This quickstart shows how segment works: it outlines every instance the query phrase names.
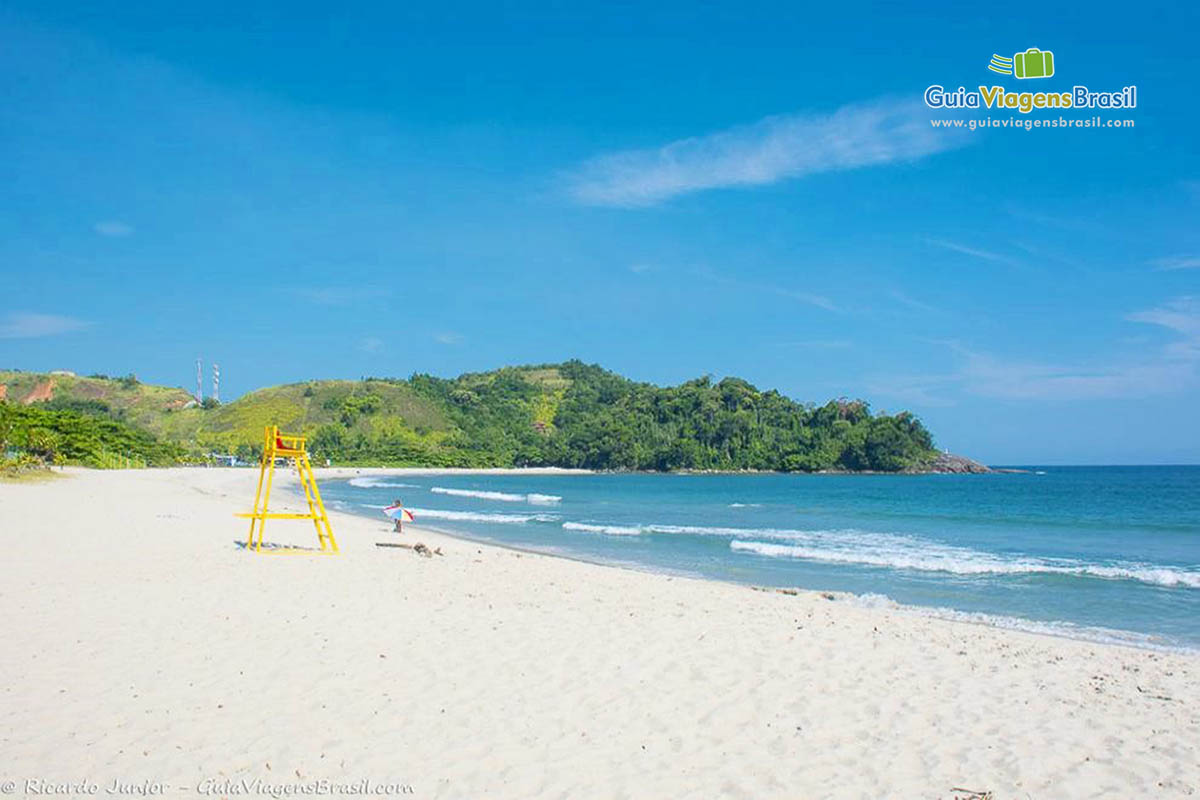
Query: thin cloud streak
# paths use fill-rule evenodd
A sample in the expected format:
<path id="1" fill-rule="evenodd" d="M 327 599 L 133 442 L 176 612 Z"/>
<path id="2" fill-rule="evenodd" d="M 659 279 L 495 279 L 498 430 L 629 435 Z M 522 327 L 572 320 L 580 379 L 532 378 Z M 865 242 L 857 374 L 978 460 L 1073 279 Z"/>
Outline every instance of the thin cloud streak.
<path id="1" fill-rule="evenodd" d="M 902 291 L 897 289 L 890 292 L 890 296 L 898 302 L 903 305 L 916 310 L 928 313 L 941 313 L 940 309 L 915 298 Z"/>
<path id="2" fill-rule="evenodd" d="M 734 287 L 772 294 L 784 297 L 834 313 L 844 313 L 842 309 L 830 298 L 819 294 L 801 291 L 782 286 L 727 277 L 706 268 L 695 271 L 698 275 L 714 282 Z"/>
<path id="3" fill-rule="evenodd" d="M 1200 297 L 1185 296 L 1171 300 L 1156 308 L 1125 314 L 1125 320 L 1157 326 L 1174 334 L 1174 338 L 1158 349 L 1147 352 L 1140 358 L 1111 363 L 1079 364 L 1059 364 L 1000 358 L 964 347 L 955 342 L 944 343 L 962 358 L 962 367 L 943 374 L 877 377 L 869 386 L 874 393 L 926 405 L 947 405 L 960 393 L 1006 400 L 1072 400 L 1110 398 L 1142 398 L 1169 394 L 1183 390 L 1195 384 L 1200 363 Z"/>
<path id="4" fill-rule="evenodd" d="M 103 236 L 113 238 L 125 237 L 132 235 L 135 231 L 134 227 L 126 223 L 119 221 L 113 220 L 98 222 L 93 227 L 95 232 Z"/>
<path id="5" fill-rule="evenodd" d="M 941 239 L 927 237 L 923 240 L 929 244 L 955 252 L 998 263 L 1011 264 L 1016 263 L 1012 258 L 989 251 L 972 247 L 955 242 Z"/>
<path id="6" fill-rule="evenodd" d="M 795 349 L 816 350 L 838 350 L 849 349 L 854 346 L 850 340 L 846 339 L 810 339 L 806 340 L 799 340 L 779 342 L 776 345 L 783 348 Z"/>
<path id="7" fill-rule="evenodd" d="M 1160 271 L 1170 271 L 1200 268 L 1200 256 L 1177 256 L 1172 257 L 1157 259 L 1151 263 Z"/>
<path id="8" fill-rule="evenodd" d="M 768 117 L 754 123 L 703 136 L 682 139 L 658 148 L 627 151 L 601 156 L 584 163 L 569 179 L 571 196 L 584 205 L 647 207 L 681 195 L 709 189 L 756 186 L 817 173 L 913 160 L 964 145 L 969 140 L 964 132 L 931 127 L 927 110 L 921 103 L 884 99 L 845 106 L 830 114 L 803 113 Z"/>
<path id="9" fill-rule="evenodd" d="M 88 323 L 74 318 L 59 315 L 19 312 L 8 314 L 3 323 L 0 323 L 0 338 L 37 338 L 58 335 L 77 331 L 87 327 Z"/>
<path id="10" fill-rule="evenodd" d="M 1165 354 L 1170 358 L 1185 362 L 1200 362 L 1200 297 L 1184 296 L 1175 299 L 1160 307 L 1127 315 L 1126 320 L 1164 327 L 1179 336 L 1165 347 Z"/>
<path id="11" fill-rule="evenodd" d="M 842 309 L 835 304 L 830 298 L 816 294 L 792 290 L 783 287 L 767 286 L 761 286 L 764 290 L 769 291 L 830 312 L 841 313 Z"/>
<path id="12" fill-rule="evenodd" d="M 317 287 L 303 287 L 292 289 L 292 293 L 305 300 L 316 304 L 330 306 L 344 306 L 390 295 L 390 290 L 377 288 L 325 287 Z"/>

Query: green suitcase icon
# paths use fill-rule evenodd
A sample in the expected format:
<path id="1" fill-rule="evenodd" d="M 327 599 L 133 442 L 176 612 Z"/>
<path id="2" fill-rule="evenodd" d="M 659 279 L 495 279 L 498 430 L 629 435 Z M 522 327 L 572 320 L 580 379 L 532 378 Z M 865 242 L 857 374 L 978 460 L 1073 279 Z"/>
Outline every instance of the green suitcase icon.
<path id="1" fill-rule="evenodd" d="M 1041 78 L 1051 77 L 1054 73 L 1054 60 L 1052 51 L 1042 51 L 1037 48 L 1030 48 L 1023 53 L 1014 54 L 1014 74 L 1018 79 Z"/>

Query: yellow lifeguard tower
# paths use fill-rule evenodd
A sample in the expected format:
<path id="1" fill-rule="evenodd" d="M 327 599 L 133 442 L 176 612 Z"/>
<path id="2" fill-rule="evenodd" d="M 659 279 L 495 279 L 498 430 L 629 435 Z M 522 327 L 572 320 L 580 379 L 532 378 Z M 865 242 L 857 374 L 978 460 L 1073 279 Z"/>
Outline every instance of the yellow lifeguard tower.
<path id="1" fill-rule="evenodd" d="M 280 433 L 278 426 L 266 426 L 259 478 L 252 512 L 234 515 L 251 520 L 246 548 L 258 553 L 336 554 L 338 550 L 329 519 L 321 498 L 307 453 L 305 437 Z M 268 507 L 277 458 L 290 459 L 296 467 L 310 513 L 270 513 Z M 266 519 L 311 519 L 317 532 L 320 549 L 277 547 L 271 546 L 263 550 L 263 536 Z"/>

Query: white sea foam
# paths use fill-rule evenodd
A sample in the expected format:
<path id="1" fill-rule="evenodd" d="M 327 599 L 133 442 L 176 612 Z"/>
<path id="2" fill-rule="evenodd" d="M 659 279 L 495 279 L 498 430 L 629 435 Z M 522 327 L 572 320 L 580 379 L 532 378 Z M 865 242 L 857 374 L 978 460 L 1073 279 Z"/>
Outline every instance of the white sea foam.
<path id="1" fill-rule="evenodd" d="M 730 508 L 754 508 L 761 507 L 762 503 L 747 503 L 736 502 L 728 504 Z"/>
<path id="2" fill-rule="evenodd" d="M 562 526 L 564 530 L 577 531 L 610 535 L 627 536 L 634 536 L 639 535 L 644 531 L 639 527 L 631 526 L 606 525 L 570 522 L 564 522 Z"/>
<path id="3" fill-rule="evenodd" d="M 469 490 L 439 487 L 433 487 L 429 490 L 433 493 L 455 496 L 483 499 L 506 502 L 525 502 L 526 496 L 522 494 L 514 494 L 491 491 Z"/>
<path id="4" fill-rule="evenodd" d="M 1064 621 L 1046 621 L 1026 619 L 1012 616 L 962 611 L 944 607 L 930 607 L 901 604 L 886 595 L 874 593 L 867 593 L 859 595 L 845 595 L 853 604 L 869 608 L 882 608 L 920 616 L 989 626 L 1100 643 L 1121 645 L 1176 652 L 1196 652 L 1195 648 L 1181 646 L 1164 637 L 1095 626 L 1083 626 Z"/>
<path id="5" fill-rule="evenodd" d="M 563 525 L 565 529 L 617 535 L 635 535 L 648 534 L 747 537 L 755 536 L 789 541 L 813 538 L 839 532 L 823 531 L 809 531 L 782 529 L 674 525 L 654 523 L 627 525 L 604 523 L 580 523 L 570 522 Z"/>
<path id="6" fill-rule="evenodd" d="M 639 525 L 565 522 L 563 529 L 611 535 L 629 536 L 653 534 L 731 537 L 730 547 L 732 551 L 750 552 L 770 557 L 960 575 L 1001 575 L 1046 574 L 1087 576 L 1113 580 L 1129 580 L 1166 587 L 1200 588 L 1200 568 L 1194 568 L 1130 562 L 1098 563 L 1024 556 L 1003 556 L 903 535 L 854 530 L 809 530 L 649 524 Z"/>
<path id="7" fill-rule="evenodd" d="M 500 524 L 523 524 L 531 522 L 551 522 L 559 520 L 555 515 L 541 514 L 517 514 L 491 513 L 435 509 L 409 508 L 419 523 L 422 518 L 458 521 L 495 523 Z"/>
<path id="8" fill-rule="evenodd" d="M 532 493 L 528 494 L 507 493 L 495 491 L 473 490 L 439 487 L 431 487 L 430 492 L 444 495 L 474 498 L 503 502 L 525 502 L 535 505 L 556 505 L 563 499 L 559 496 Z"/>
<path id="9" fill-rule="evenodd" d="M 356 477 L 349 480 L 348 484 L 361 488 L 417 488 L 416 485 L 399 482 L 389 481 L 385 478 L 375 477 Z"/>
<path id="10" fill-rule="evenodd" d="M 1149 584 L 1171 587 L 1200 588 L 1200 570 L 1137 563 L 1096 564 L 1060 559 L 1053 560 L 1023 557 L 1008 559 L 968 549 L 925 543 L 894 537 L 901 545 L 861 547 L 847 547 L 844 541 L 831 546 L 815 546 L 811 544 L 783 544 L 772 542 L 734 540 L 729 543 L 731 550 L 756 553 L 765 556 L 919 571 L 940 572 L 958 575 L 990 575 L 1045 574 L 1077 575 L 1119 580 L 1133 580 Z"/>

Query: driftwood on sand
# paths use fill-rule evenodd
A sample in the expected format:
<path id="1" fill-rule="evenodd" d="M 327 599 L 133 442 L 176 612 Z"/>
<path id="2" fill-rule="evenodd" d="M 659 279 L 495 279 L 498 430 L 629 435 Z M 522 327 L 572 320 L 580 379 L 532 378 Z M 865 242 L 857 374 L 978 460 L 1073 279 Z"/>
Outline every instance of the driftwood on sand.
<path id="1" fill-rule="evenodd" d="M 386 542 L 376 542 L 377 547 L 403 548 L 412 550 L 419 555 L 429 558 L 435 555 L 440 556 L 444 555 L 440 548 L 440 546 L 431 550 L 423 543 L 418 542 L 414 544 Z"/>

